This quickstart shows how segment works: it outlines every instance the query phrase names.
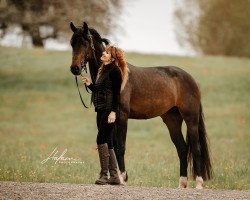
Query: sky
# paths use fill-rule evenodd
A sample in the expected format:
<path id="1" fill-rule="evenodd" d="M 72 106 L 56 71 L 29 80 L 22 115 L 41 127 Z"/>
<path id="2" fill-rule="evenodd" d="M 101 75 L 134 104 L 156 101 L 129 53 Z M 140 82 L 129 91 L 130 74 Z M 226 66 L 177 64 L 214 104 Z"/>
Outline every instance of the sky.
<path id="1" fill-rule="evenodd" d="M 121 34 L 117 39 L 117 44 L 122 48 L 127 51 L 135 51 L 147 53 L 158 53 L 180 55 L 186 55 L 187 53 L 184 49 L 179 46 L 175 37 L 174 30 L 173 16 L 174 8 L 174 4 L 175 0 L 131 0 L 124 2 L 125 6 L 121 18 L 121 25 L 123 28 L 125 33 Z"/>

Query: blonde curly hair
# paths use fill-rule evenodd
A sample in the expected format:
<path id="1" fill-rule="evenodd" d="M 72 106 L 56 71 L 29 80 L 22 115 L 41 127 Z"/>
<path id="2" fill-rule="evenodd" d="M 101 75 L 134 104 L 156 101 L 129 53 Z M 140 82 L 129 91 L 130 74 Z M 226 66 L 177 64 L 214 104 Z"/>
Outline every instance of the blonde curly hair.
<path id="1" fill-rule="evenodd" d="M 124 53 L 123 53 L 122 49 L 119 48 L 113 45 L 108 45 L 105 49 L 106 52 L 111 53 L 111 59 L 113 58 L 116 66 L 120 69 L 122 77 L 121 90 L 121 92 L 124 88 L 128 79 L 128 75 L 129 69 L 128 69 Z M 97 79 L 96 79 L 97 81 L 99 77 L 102 73 L 104 69 L 104 64 L 102 64 L 98 71 L 97 75 Z"/>

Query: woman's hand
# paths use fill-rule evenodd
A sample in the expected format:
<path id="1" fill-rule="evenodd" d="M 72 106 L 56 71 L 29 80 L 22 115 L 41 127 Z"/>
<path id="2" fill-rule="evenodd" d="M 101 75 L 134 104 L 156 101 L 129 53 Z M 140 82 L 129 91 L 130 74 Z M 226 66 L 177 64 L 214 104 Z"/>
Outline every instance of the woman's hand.
<path id="1" fill-rule="evenodd" d="M 116 119 L 116 113 L 113 111 L 112 110 L 108 117 L 108 123 L 114 123 Z"/>
<path id="2" fill-rule="evenodd" d="M 91 85 L 90 84 L 90 81 L 88 77 L 82 77 L 82 82 L 87 86 Z"/>

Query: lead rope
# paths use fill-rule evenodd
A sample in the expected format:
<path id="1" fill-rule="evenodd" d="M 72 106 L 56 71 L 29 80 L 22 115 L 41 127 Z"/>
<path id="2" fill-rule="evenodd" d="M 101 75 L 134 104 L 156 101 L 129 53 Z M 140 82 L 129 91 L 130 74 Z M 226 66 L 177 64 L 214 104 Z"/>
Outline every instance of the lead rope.
<path id="1" fill-rule="evenodd" d="M 81 95 L 78 82 L 77 76 L 75 76 L 75 79 L 78 91 L 80 98 L 82 103 L 85 108 L 90 108 L 86 106 Z"/>
<path id="2" fill-rule="evenodd" d="M 93 42 L 92 36 L 89 32 L 88 34 L 90 42 L 90 44 L 92 52 L 95 62 L 96 66 L 98 65 L 95 53 L 95 48 Z M 90 108 L 88 107 L 87 107 L 83 100 L 82 96 L 80 92 L 78 81 L 77 75 L 76 77 L 75 75 L 75 79 L 79 95 L 82 103 L 85 108 Z M 86 65 L 87 61 L 86 63 L 87 58 L 86 57 L 84 62 L 81 62 L 82 67 L 82 71 L 86 71 L 85 72 L 87 75 L 87 69 Z M 86 85 L 85 86 L 86 91 L 90 94 L 93 94 L 90 92 L 89 91 Z M 81 71 L 81 75 L 82 77 L 82 73 Z"/>
<path id="3" fill-rule="evenodd" d="M 82 72 L 84 71 L 87 75 L 88 71 L 87 73 L 87 67 L 86 66 L 87 62 L 81 62 L 82 70 L 80 75 L 83 77 Z M 87 93 L 92 94 L 88 89 L 89 88 L 85 85 L 84 85 L 87 92 Z M 85 59 L 86 61 L 88 59 L 88 55 Z"/>

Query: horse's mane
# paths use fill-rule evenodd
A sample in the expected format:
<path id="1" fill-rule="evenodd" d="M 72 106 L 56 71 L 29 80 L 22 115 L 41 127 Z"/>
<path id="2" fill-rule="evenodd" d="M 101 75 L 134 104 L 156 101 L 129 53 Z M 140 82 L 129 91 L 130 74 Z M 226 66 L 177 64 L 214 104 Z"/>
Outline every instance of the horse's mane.
<path id="1" fill-rule="evenodd" d="M 110 40 L 106 39 L 107 38 L 102 38 L 98 32 L 93 28 L 89 28 L 89 30 L 91 34 L 96 40 L 97 42 L 102 43 L 102 42 L 106 44 L 104 45 L 106 45 L 110 44 Z"/>
<path id="2" fill-rule="evenodd" d="M 96 41 L 101 43 L 102 42 L 102 38 L 98 32 L 93 28 L 89 28 L 89 30 L 91 34 L 95 39 Z"/>

